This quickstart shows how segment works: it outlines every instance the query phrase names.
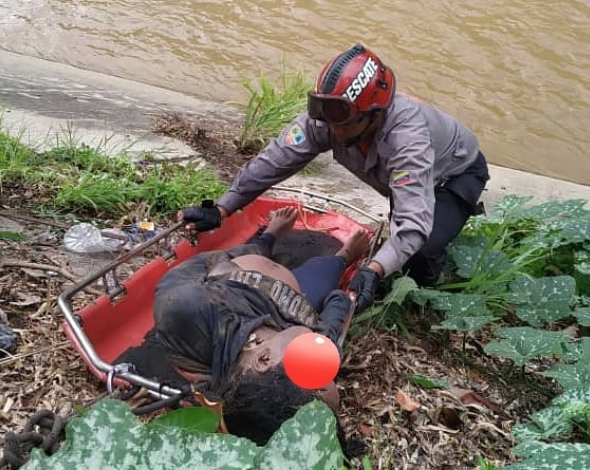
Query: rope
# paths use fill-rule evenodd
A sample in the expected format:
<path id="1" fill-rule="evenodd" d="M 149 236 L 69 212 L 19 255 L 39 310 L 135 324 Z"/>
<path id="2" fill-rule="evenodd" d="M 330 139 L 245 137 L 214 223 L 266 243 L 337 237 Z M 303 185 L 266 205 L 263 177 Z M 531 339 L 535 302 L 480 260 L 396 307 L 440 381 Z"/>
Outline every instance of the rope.
<path id="1" fill-rule="evenodd" d="M 49 456 L 57 452 L 65 435 L 64 430 L 66 426 L 73 418 L 78 417 L 77 413 L 73 413 L 66 417 L 62 417 L 50 410 L 42 410 L 33 414 L 26 422 L 22 432 L 16 433 L 11 431 L 7 432 L 4 438 L 3 455 L 0 459 L 0 470 L 16 470 L 22 467 L 26 462 L 32 449 L 40 448 Z M 181 400 L 189 399 L 193 394 L 189 392 L 188 398 L 184 393 L 133 408 L 132 412 L 137 416 L 148 414 L 166 407 L 176 407 Z M 119 396 L 110 395 L 105 393 L 89 402 L 85 406 L 89 406 L 99 401 L 107 396 L 124 400 L 128 400 L 135 396 L 141 389 L 137 386 Z"/>
<path id="2" fill-rule="evenodd" d="M 26 423 L 22 432 L 18 434 L 11 432 L 6 433 L 4 441 L 4 451 L 3 456 L 0 460 L 0 468 L 7 466 L 11 469 L 17 469 L 24 465 L 26 461 L 25 454 L 29 454 L 32 449 L 37 447 L 42 449 L 50 456 L 58 450 L 60 441 L 60 437 L 69 419 L 65 419 L 49 410 L 41 410 L 32 415 Z"/>

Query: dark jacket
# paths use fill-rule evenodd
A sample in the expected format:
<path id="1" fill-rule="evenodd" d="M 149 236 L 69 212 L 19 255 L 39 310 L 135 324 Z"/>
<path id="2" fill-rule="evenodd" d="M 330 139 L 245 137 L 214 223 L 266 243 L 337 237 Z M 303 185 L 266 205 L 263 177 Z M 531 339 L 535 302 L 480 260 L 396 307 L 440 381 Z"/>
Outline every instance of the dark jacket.
<path id="1" fill-rule="evenodd" d="M 154 310 L 156 338 L 170 351 L 170 361 L 187 370 L 210 375 L 213 384 L 228 377 L 241 351 L 252 332 L 264 324 L 279 331 L 292 326 L 301 325 L 323 334 L 336 341 L 350 308 L 350 301 L 343 291 L 334 291 L 326 298 L 322 311 L 318 314 L 311 306 L 305 297 L 281 282 L 251 271 L 239 271 L 221 276 L 209 277 L 208 273 L 217 263 L 230 261 L 234 258 L 246 254 L 260 254 L 259 246 L 247 244 L 225 251 L 212 251 L 196 255 L 167 273 L 157 285 Z"/>
<path id="2" fill-rule="evenodd" d="M 327 124 L 309 118 L 307 112 L 302 113 L 287 127 L 280 137 L 274 140 L 242 169 L 229 191 L 217 203 L 231 213 L 249 203 L 269 188 L 295 174 L 319 154 L 332 149 L 335 160 L 360 179 L 391 200 L 395 208 L 390 223 L 390 237 L 373 258 L 382 265 L 386 274 L 400 270 L 412 255 L 422 247 L 432 231 L 435 199 L 435 186 L 466 171 L 476 160 L 480 152 L 477 139 L 471 130 L 454 118 L 425 103 L 418 102 L 401 93 L 396 93 L 387 110 L 385 122 L 378 132 L 366 157 L 356 146 L 346 147 L 335 142 Z"/>

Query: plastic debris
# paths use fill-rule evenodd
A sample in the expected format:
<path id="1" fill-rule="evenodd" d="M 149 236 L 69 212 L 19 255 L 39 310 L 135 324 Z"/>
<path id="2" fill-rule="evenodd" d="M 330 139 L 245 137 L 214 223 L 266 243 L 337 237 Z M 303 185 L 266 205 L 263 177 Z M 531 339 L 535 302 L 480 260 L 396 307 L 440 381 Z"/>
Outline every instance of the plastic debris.
<path id="1" fill-rule="evenodd" d="M 154 222 L 144 220 L 133 225 L 127 226 L 123 229 L 130 239 L 131 244 L 135 245 L 146 242 L 155 236 L 160 232 L 160 229 L 156 229 Z"/>
<path id="2" fill-rule="evenodd" d="M 64 245 L 67 249 L 77 253 L 90 253 L 113 252 L 124 248 L 129 242 L 129 238 L 125 232 L 117 229 L 107 229 L 101 230 L 89 223 L 81 223 L 71 227 L 65 233 L 63 241 Z"/>

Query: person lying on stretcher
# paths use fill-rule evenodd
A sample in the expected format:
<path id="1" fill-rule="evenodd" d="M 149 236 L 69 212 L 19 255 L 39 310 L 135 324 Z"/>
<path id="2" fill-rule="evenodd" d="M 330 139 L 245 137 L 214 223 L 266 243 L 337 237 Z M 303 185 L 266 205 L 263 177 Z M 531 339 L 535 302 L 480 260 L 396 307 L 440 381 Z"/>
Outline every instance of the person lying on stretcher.
<path id="1" fill-rule="evenodd" d="M 322 391 L 308 391 L 295 386 L 286 376 L 282 363 L 284 351 L 291 340 L 300 335 L 313 331 L 323 334 L 336 343 L 351 308 L 351 300 L 345 292 L 337 288 L 345 267 L 365 256 L 369 248 L 369 237 L 363 229 L 355 232 L 334 256 L 313 257 L 292 271 L 269 259 L 276 239 L 293 227 L 297 214 L 296 208 L 287 207 L 270 214 L 268 228 L 250 243 L 227 250 L 219 250 L 202 253 L 184 262 L 167 273 L 157 285 L 154 310 L 155 320 L 154 334 L 156 339 L 165 349 L 168 362 L 185 377 L 189 378 L 208 399 L 223 402 L 223 416 L 229 432 L 252 440 L 262 446 L 284 421 L 292 417 L 300 406 L 316 398 L 324 401 L 335 410 L 338 406 L 338 392 L 333 382 Z"/>

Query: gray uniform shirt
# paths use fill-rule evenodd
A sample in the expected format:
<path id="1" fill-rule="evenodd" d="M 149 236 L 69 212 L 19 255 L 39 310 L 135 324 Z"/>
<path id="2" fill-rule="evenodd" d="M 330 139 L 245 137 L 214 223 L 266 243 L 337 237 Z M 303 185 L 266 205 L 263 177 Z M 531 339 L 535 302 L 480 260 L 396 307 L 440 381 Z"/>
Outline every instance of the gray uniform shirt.
<path id="1" fill-rule="evenodd" d="M 474 162 L 479 152 L 478 141 L 472 131 L 450 116 L 424 103 L 415 101 L 403 94 L 397 92 L 387 111 L 385 123 L 377 133 L 366 157 L 356 146 L 346 147 L 335 142 L 328 126 L 323 122 L 310 119 L 306 111 L 301 114 L 274 140 L 259 154 L 243 167 L 229 190 L 219 199 L 218 204 L 231 213 L 245 206 L 272 186 L 295 174 L 321 153 L 332 149 L 334 159 L 363 181 L 385 196 L 391 196 L 394 208 L 390 223 L 390 237 L 372 259 L 382 265 L 386 276 L 401 269 L 408 259 L 422 247 L 432 230 L 435 199 L 434 187 L 450 177 L 460 174 Z"/>

